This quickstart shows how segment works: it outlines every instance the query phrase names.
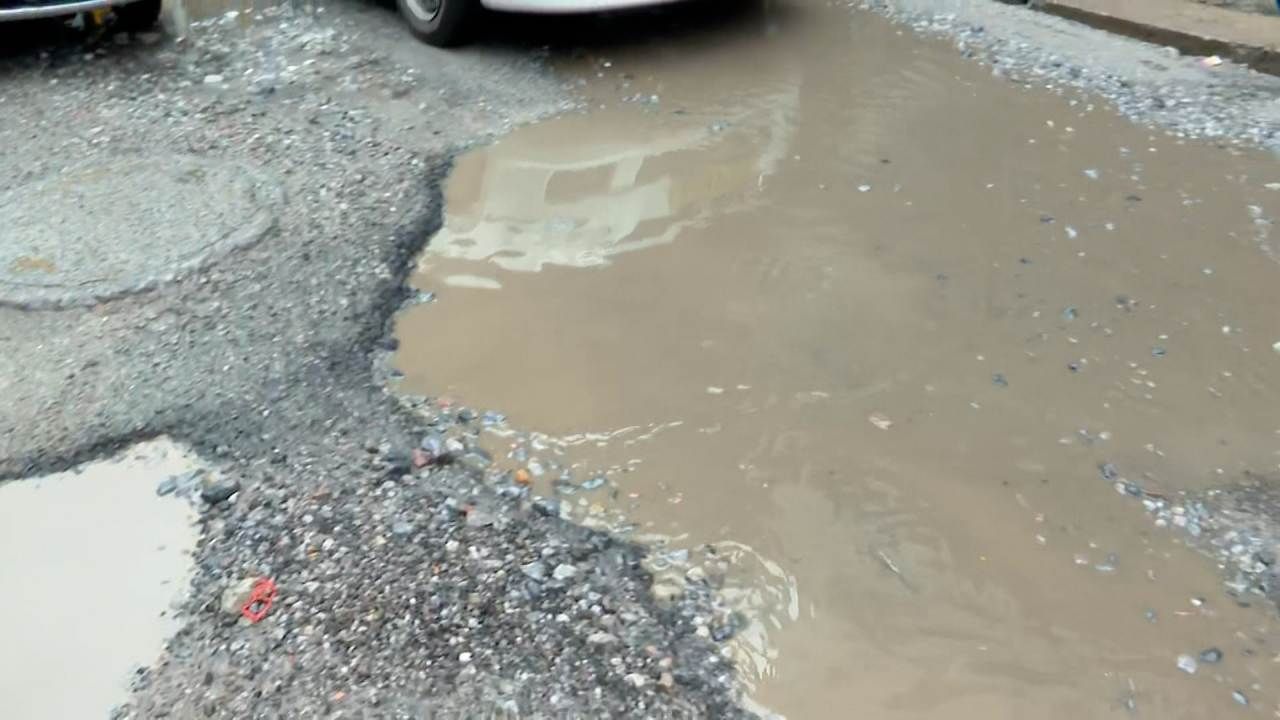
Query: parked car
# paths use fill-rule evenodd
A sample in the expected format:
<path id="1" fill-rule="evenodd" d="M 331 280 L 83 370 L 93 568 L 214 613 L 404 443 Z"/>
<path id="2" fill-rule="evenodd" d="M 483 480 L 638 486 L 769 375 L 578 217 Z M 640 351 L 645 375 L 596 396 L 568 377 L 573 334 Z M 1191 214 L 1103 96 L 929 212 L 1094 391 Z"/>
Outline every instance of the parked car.
<path id="1" fill-rule="evenodd" d="M 463 41 L 479 13 L 484 10 L 527 13 L 560 14 L 607 11 L 672 3 L 680 0 L 397 0 L 400 11 L 417 37 L 429 44 L 442 47 L 456 45 Z"/>
<path id="2" fill-rule="evenodd" d="M 110 10 L 115 17 L 117 26 L 127 30 L 145 30 L 157 24 L 161 10 L 161 0 L 0 0 L 0 22 L 27 20 L 55 17 L 73 16 L 84 13 Z"/>

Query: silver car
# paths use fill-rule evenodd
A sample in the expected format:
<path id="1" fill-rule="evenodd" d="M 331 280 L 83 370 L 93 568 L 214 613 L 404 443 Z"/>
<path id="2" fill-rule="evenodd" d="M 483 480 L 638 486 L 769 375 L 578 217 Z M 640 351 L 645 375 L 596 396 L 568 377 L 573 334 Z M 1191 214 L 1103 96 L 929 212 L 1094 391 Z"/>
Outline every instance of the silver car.
<path id="1" fill-rule="evenodd" d="M 464 41 L 478 10 L 485 10 L 551 14 L 594 12 L 660 5 L 680 0 L 397 0 L 400 11 L 415 34 L 423 41 L 436 46 L 452 46 Z"/>
<path id="2" fill-rule="evenodd" d="M 157 24 L 161 9 L 161 0 L 0 0 L 0 22 L 38 19 L 43 18 L 73 16 L 82 13 L 110 13 L 115 16 L 116 26 L 128 30 L 145 30 Z"/>

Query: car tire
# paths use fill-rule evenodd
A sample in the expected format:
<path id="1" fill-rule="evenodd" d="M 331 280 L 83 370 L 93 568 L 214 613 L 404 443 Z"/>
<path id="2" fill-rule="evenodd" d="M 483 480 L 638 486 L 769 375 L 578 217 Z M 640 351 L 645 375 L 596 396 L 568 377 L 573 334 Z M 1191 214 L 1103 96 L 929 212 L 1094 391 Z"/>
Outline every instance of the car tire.
<path id="1" fill-rule="evenodd" d="M 464 42 L 471 27 L 472 21 L 477 12 L 478 0 L 397 0 L 398 7 L 413 33 L 425 43 L 439 47 L 455 46 Z"/>
<path id="2" fill-rule="evenodd" d="M 159 20 L 161 10 L 162 0 L 138 0 L 122 5 L 117 5 L 111 9 L 115 16 L 117 28 L 128 31 L 143 31 L 153 28 Z"/>

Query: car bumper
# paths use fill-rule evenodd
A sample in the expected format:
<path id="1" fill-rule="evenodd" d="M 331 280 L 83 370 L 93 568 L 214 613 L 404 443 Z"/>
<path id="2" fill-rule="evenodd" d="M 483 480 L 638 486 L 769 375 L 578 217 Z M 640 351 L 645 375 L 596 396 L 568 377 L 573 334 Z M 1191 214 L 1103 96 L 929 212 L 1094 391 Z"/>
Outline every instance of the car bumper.
<path id="1" fill-rule="evenodd" d="M 84 12 L 126 4 L 134 0 L 79 0 L 70 2 L 0 2 L 0 22 L 25 20 L 73 15 Z"/>
<path id="2" fill-rule="evenodd" d="M 607 11 L 674 3 L 682 0 L 481 0 L 481 4 L 489 10 L 529 13 L 542 13 L 551 14 Z"/>

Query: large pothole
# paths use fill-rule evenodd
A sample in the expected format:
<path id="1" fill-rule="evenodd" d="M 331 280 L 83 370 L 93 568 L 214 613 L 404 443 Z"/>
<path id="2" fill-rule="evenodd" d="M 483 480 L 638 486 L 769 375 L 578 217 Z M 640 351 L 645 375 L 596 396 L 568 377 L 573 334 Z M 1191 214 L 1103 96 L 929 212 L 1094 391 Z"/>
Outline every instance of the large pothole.
<path id="1" fill-rule="evenodd" d="M 88 304 L 155 287 L 202 266 L 233 249 L 255 242 L 272 227 L 282 191 L 278 182 L 264 172 L 240 162 L 173 155 L 127 157 L 66 168 L 0 194 L 0 292 L 0 303 L 26 308 L 46 308 Z"/>

